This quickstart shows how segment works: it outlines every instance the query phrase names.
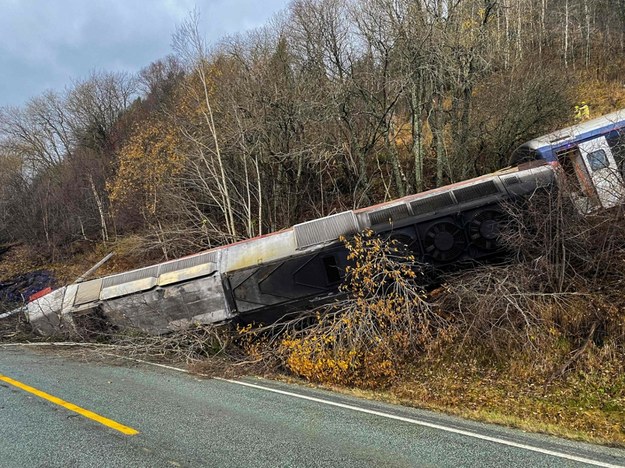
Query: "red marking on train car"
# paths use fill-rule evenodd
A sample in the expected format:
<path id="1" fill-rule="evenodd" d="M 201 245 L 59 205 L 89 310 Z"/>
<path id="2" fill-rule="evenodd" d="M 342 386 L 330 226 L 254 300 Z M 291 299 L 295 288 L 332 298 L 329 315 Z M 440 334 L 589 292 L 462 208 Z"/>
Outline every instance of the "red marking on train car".
<path id="1" fill-rule="evenodd" d="M 48 287 L 35 293 L 28 297 L 28 301 L 29 303 L 34 301 L 52 292 L 52 287 Z"/>

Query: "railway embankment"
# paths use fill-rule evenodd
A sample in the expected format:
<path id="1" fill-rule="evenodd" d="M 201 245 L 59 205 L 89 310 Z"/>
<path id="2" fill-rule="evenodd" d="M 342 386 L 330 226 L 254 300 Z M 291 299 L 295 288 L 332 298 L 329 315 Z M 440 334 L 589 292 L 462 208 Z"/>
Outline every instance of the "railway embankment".
<path id="1" fill-rule="evenodd" d="M 436 285 L 421 280 L 430 273 L 398 245 L 365 234 L 346 241 L 354 265 L 344 286 L 346 297 L 340 301 L 269 327 L 197 326 L 160 336 L 122 332 L 103 317 L 92 316 L 79 324 L 79 332 L 59 338 L 92 346 L 104 346 L 108 352 L 187 364 L 198 373 L 221 375 L 260 374 L 282 379 L 293 379 L 378 399 L 444 411 L 470 418 L 613 445 L 625 445 L 625 302 L 621 294 L 625 278 L 625 220 L 619 209 L 582 218 L 563 197 L 532 198 L 524 207 L 511 211 L 511 220 L 500 233 L 511 254 L 504 262 L 441 273 Z M 27 324 L 18 316 L 1 322 L 0 340 L 6 341 L 42 339 L 31 334 Z M 15 258 L 23 256 L 5 256 L 0 262 L 3 272 L 15 271 Z M 84 269 L 85 258 L 67 270 Z M 47 268 L 36 262 L 28 266 L 35 271 Z"/>

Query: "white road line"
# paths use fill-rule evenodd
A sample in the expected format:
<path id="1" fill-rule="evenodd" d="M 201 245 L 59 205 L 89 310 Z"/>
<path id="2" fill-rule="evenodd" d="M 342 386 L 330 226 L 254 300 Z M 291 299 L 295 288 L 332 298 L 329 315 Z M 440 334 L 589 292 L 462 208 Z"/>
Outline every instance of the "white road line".
<path id="1" fill-rule="evenodd" d="M 26 343 L 14 343 L 0 344 L 0 348 L 7 347 L 32 347 L 44 346 L 57 347 L 61 346 L 72 347 L 82 347 L 99 354 L 118 358 L 137 362 L 189 374 L 192 373 L 185 369 L 158 363 L 147 361 L 140 359 L 104 352 L 97 349 L 98 348 L 115 348 L 115 345 L 69 342 L 28 342 Z M 209 375 L 198 374 L 199 376 L 210 377 Z"/>
<path id="2" fill-rule="evenodd" d="M 102 344 L 98 343 L 70 342 L 17 342 L 15 343 L 6 343 L 0 344 L 0 348 L 9 347 L 36 347 L 40 346 L 59 347 L 70 347 L 93 348 L 99 348 L 118 349 L 119 347 L 115 345 Z"/>
<path id="3" fill-rule="evenodd" d="M 309 396 L 246 382 L 214 377 L 214 379 L 234 384 L 315 402 L 327 405 L 404 422 L 452 433 L 522 449 L 595 466 L 610 468 L 625 468 L 625 465 L 620 465 L 612 464 L 564 453 L 484 435 L 478 433 L 441 425 L 404 417 L 351 405 L 336 402 L 329 400 Z M 190 374 L 188 370 L 184 369 L 134 358 L 122 356 L 111 353 L 107 353 L 99 352 L 102 354 L 146 364 L 167 369 Z"/>
<path id="4" fill-rule="evenodd" d="M 565 459 L 602 467 L 617 468 L 624 468 L 624 465 L 616 465 L 568 454 L 562 452 L 554 451 L 484 435 L 474 432 L 467 431 L 405 417 L 345 404 L 299 394 L 245 382 L 219 378 L 214 379 L 239 385 L 298 398 L 337 407 L 396 420 L 448 432 L 488 441 L 557 457 Z"/>
<path id="5" fill-rule="evenodd" d="M 188 374 L 191 374 L 191 372 L 185 369 L 175 367 L 163 364 L 146 361 L 141 359 L 123 356 L 118 355 L 113 353 L 109 353 L 98 351 L 99 354 L 115 357 L 123 359 L 137 362 L 150 365 L 180 372 Z M 211 377 L 208 375 L 198 373 L 194 375 L 206 377 Z"/>

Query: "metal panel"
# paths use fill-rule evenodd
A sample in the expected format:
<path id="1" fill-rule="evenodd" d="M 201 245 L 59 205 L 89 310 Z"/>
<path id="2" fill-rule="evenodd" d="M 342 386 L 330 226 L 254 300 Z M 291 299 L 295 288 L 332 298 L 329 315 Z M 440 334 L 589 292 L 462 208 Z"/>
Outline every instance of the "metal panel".
<path id="1" fill-rule="evenodd" d="M 355 234 L 359 229 L 355 214 L 351 210 L 338 214 L 296 225 L 293 228 L 295 236 L 297 249 L 301 249 L 326 242 L 337 240 L 341 236 Z"/>
<path id="2" fill-rule="evenodd" d="M 369 218 L 371 225 L 376 225 L 386 223 L 392 223 L 398 221 L 407 217 L 410 215 L 407 205 L 403 204 L 393 206 L 375 211 L 369 212 Z"/>
<path id="3" fill-rule="evenodd" d="M 159 265 L 155 265 L 148 267 L 144 268 L 117 275 L 105 277 L 103 280 L 102 288 L 110 287 L 147 278 L 157 278 L 158 276 Z"/>
<path id="4" fill-rule="evenodd" d="M 447 207 L 455 205 L 455 202 L 450 192 L 443 193 L 420 199 L 413 201 L 410 204 L 412 211 L 415 216 L 433 213 Z"/>
<path id="5" fill-rule="evenodd" d="M 158 274 L 161 275 L 179 270 L 181 270 L 194 267 L 208 263 L 218 263 L 220 251 L 212 251 L 184 258 L 161 264 L 159 267 Z"/>
<path id="6" fill-rule="evenodd" d="M 103 288 L 100 294 L 100 299 L 104 301 L 113 298 L 132 294 L 143 291 L 146 291 L 153 288 L 157 285 L 157 279 L 151 276 L 146 278 L 138 279 L 133 281 L 125 282 L 121 284 Z"/>
<path id="7" fill-rule="evenodd" d="M 491 180 L 461 188 L 454 190 L 453 193 L 458 203 L 461 203 L 476 200 L 498 194 L 499 190 L 496 184 Z"/>
<path id="8" fill-rule="evenodd" d="M 294 231 L 292 229 L 226 246 L 221 252 L 221 256 L 219 260 L 219 269 L 221 273 L 225 273 L 236 270 L 252 267 L 282 259 L 297 254 Z"/>
<path id="9" fill-rule="evenodd" d="M 508 186 L 514 185 L 520 183 L 520 179 L 515 175 L 504 178 L 501 179 L 503 180 L 505 185 Z"/>
<path id="10" fill-rule="evenodd" d="M 546 187 L 552 184 L 554 180 L 555 174 L 553 167 L 548 165 L 536 168 L 533 168 L 525 172 L 530 172 L 532 177 L 535 182 L 537 187 Z"/>
<path id="11" fill-rule="evenodd" d="M 100 292 L 102 287 L 102 279 L 97 279 L 89 281 L 78 284 L 78 288 L 74 302 L 74 306 L 96 301 L 99 299 Z"/>
<path id="12" fill-rule="evenodd" d="M 176 270 L 161 274 L 158 279 L 158 285 L 163 286 L 177 283 L 204 276 L 211 275 L 217 271 L 217 263 L 208 262 L 203 264 L 186 268 Z"/>
<path id="13" fill-rule="evenodd" d="M 67 287 L 63 287 L 52 292 L 28 304 L 25 310 L 28 319 L 33 329 L 38 333 L 44 335 L 50 335 L 59 330 L 60 326 L 62 325 L 61 316 L 64 295 Z"/>
<path id="14" fill-rule="evenodd" d="M 500 177 L 504 180 L 505 187 L 508 193 L 512 196 L 523 196 L 531 193 L 539 187 L 545 187 L 550 185 L 553 183 L 554 175 L 553 167 L 549 165 L 538 167 L 518 172 L 514 175 L 520 183 L 513 184 L 507 183 L 507 178 Z"/>
<path id="15" fill-rule="evenodd" d="M 74 283 L 67 286 L 65 292 L 63 299 L 62 314 L 67 314 L 69 309 L 72 307 L 75 301 L 79 285 Z"/>
<path id="16" fill-rule="evenodd" d="M 232 317 L 226 306 L 221 276 L 214 276 L 201 278 L 169 286 L 163 290 L 154 289 L 122 297 L 117 297 L 103 302 L 102 311 L 106 318 L 121 329 L 139 329 L 151 334 L 161 334 L 198 321 L 205 323 L 214 323 L 223 321 Z M 125 289 L 127 285 L 121 285 L 110 289 Z"/>

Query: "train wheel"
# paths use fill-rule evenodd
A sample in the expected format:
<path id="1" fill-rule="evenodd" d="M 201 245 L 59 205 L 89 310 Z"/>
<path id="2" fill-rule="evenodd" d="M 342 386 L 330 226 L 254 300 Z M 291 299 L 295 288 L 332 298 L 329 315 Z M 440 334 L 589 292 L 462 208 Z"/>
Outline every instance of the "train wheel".
<path id="1" fill-rule="evenodd" d="M 467 232 L 471 244 L 485 251 L 494 251 L 499 247 L 497 242 L 500 232 L 500 225 L 504 214 L 500 211 L 490 209 L 478 212 L 472 217 L 467 226 Z"/>
<path id="2" fill-rule="evenodd" d="M 426 232 L 423 241 L 425 253 L 437 261 L 448 262 L 458 258 L 464 251 L 466 247 L 466 241 L 463 230 L 453 223 L 444 221 L 433 224 Z"/>

